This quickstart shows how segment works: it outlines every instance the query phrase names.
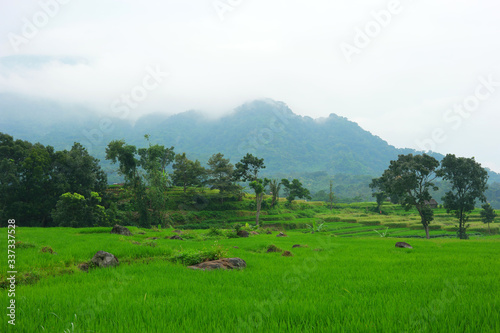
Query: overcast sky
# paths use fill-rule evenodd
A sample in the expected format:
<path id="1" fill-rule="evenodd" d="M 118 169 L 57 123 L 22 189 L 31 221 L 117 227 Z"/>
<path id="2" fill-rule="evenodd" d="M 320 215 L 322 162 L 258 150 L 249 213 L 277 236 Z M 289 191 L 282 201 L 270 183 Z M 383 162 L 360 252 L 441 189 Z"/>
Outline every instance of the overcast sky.
<path id="1" fill-rule="evenodd" d="M 0 0 L 0 91 L 47 98 L 62 102 L 83 103 L 103 113 L 112 113 L 121 102 L 133 105 L 133 117 L 155 111 L 174 113 L 196 108 L 218 116 L 249 100 L 266 97 L 285 102 L 295 113 L 318 118 L 334 113 L 348 118 L 397 147 L 425 149 L 475 158 L 484 165 L 500 173 L 500 2 L 491 0 L 390 1 L 336 0 L 161 0 L 156 1 L 108 0 L 58 0 L 20 1 Z M 127 102 L 122 99 L 123 94 L 134 96 Z"/>

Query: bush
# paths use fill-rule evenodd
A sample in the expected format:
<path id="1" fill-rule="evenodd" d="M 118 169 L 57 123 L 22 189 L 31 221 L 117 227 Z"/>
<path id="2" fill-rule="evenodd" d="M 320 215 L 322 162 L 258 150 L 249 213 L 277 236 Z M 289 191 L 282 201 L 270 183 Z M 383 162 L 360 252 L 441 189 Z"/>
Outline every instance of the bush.
<path id="1" fill-rule="evenodd" d="M 185 250 L 171 255 L 170 259 L 174 262 L 181 263 L 188 266 L 195 265 L 206 261 L 217 260 L 222 258 L 226 256 L 227 252 L 219 245 L 215 243 L 210 249 L 196 250 Z"/>
<path id="2" fill-rule="evenodd" d="M 210 228 L 207 234 L 206 235 L 210 237 L 215 237 L 224 236 L 224 232 L 216 227 L 210 227 Z"/>

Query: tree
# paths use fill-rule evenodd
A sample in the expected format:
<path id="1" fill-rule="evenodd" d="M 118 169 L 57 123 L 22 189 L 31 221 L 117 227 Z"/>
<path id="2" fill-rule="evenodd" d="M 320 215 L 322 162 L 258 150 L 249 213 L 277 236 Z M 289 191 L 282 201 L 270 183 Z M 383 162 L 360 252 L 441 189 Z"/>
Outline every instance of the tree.
<path id="1" fill-rule="evenodd" d="M 256 224 L 258 227 L 262 200 L 265 193 L 265 188 L 270 181 L 267 179 L 259 179 L 258 174 L 260 170 L 265 168 L 264 159 L 260 159 L 256 157 L 251 154 L 247 153 L 247 155 L 242 158 L 240 162 L 237 163 L 234 173 L 234 177 L 235 181 L 250 181 L 249 186 L 253 189 L 255 193 L 256 203 Z"/>
<path id="2" fill-rule="evenodd" d="M 86 149 L 76 142 L 70 151 L 61 151 L 55 152 L 53 147 L 43 145 L 39 143 L 32 144 L 28 141 L 14 140 L 12 136 L 0 132 L 0 217 L 3 222 L 8 218 L 15 218 L 18 226 L 38 226 L 45 227 L 53 225 L 51 213 L 62 194 L 69 191 L 83 193 L 88 196 L 94 191 L 103 192 L 107 185 L 106 176 L 98 164 L 98 160 L 90 156 Z"/>
<path id="3" fill-rule="evenodd" d="M 376 210 L 376 211 L 381 213 L 381 207 L 387 197 L 387 193 L 383 191 L 380 191 L 372 193 L 372 196 L 376 198 L 377 205 Z M 368 186 L 374 190 L 377 189 L 381 187 L 380 180 L 379 178 L 375 178 L 377 179 L 372 179 L 372 182 Z"/>
<path id="4" fill-rule="evenodd" d="M 443 204 L 449 214 L 453 214 L 458 218 L 459 224 L 459 229 L 456 236 L 461 239 L 468 239 L 466 232 L 467 226 L 465 225 L 468 220 L 470 212 L 474 211 L 476 199 L 485 202 L 486 198 L 484 194 L 487 188 L 488 173 L 483 167 L 472 158 L 457 157 L 452 154 L 448 154 L 442 160 L 439 175 L 451 183 L 452 189 L 446 193 L 443 198 Z"/>
<path id="5" fill-rule="evenodd" d="M 89 198 L 92 192 L 104 193 L 107 187 L 107 179 L 106 175 L 99 165 L 99 160 L 91 156 L 86 149 L 79 143 L 75 142 L 70 151 L 65 150 L 56 152 L 55 155 L 54 169 L 61 192 L 68 192 L 79 193 Z"/>
<path id="6" fill-rule="evenodd" d="M 187 158 L 185 153 L 175 155 L 175 162 L 172 167 L 174 171 L 173 170 L 172 180 L 175 186 L 182 186 L 185 194 L 188 186 L 201 186 L 203 183 L 203 178 L 206 172 L 205 168 L 203 168 L 198 160 L 193 162 Z"/>
<path id="7" fill-rule="evenodd" d="M 309 190 L 303 187 L 301 182 L 297 179 L 293 179 L 291 183 L 288 179 L 282 179 L 281 183 L 282 183 L 285 188 L 285 190 L 287 194 L 287 200 L 289 205 L 293 203 L 292 202 L 296 198 L 300 198 L 311 199 L 310 193 Z"/>
<path id="8" fill-rule="evenodd" d="M 483 222 L 483 223 L 487 223 L 488 227 L 488 233 L 491 234 L 490 227 L 490 225 L 488 224 L 492 223 L 497 216 L 496 212 L 494 210 L 489 203 L 486 203 L 482 205 L 483 210 L 480 213 L 481 218 Z"/>
<path id="9" fill-rule="evenodd" d="M 210 176 L 208 182 L 212 189 L 218 189 L 221 199 L 221 203 L 223 203 L 225 194 L 235 192 L 238 187 L 234 183 L 234 166 L 230 163 L 229 159 L 225 159 L 223 153 L 218 153 L 211 156 L 208 161 L 208 165 L 209 167 L 208 172 Z"/>
<path id="10" fill-rule="evenodd" d="M 378 189 L 391 197 L 395 196 L 399 198 L 401 205 L 407 210 L 415 206 L 420 216 L 426 234 L 426 238 L 430 239 L 429 230 L 429 224 L 434 219 L 432 210 L 427 203 L 432 198 L 429 192 L 430 189 L 435 190 L 439 189 L 432 183 L 436 177 L 436 170 L 440 163 L 434 158 L 426 154 L 418 155 L 409 154 L 407 155 L 399 155 L 397 161 L 391 161 L 387 170 L 385 170 L 381 177 L 372 180 L 372 189 Z"/>
<path id="11" fill-rule="evenodd" d="M 268 178 L 263 180 L 262 179 L 258 179 L 251 182 L 250 182 L 249 186 L 255 191 L 256 199 L 256 226 L 260 225 L 259 224 L 259 218 L 261 209 L 261 205 L 263 197 L 265 193 L 265 188 L 269 182 Z"/>
<path id="12" fill-rule="evenodd" d="M 117 140 L 111 141 L 106 149 L 106 159 L 119 164 L 119 173 L 125 177 L 126 185 L 131 188 L 134 196 L 133 204 L 139 213 L 139 224 L 143 227 L 149 228 L 152 224 L 163 224 L 162 212 L 165 208 L 167 199 L 165 192 L 168 186 L 168 177 L 165 170 L 166 166 L 173 160 L 173 147 L 167 149 L 162 145 L 157 144 L 153 145 L 149 140 L 149 135 L 144 135 L 149 144 L 148 148 L 142 148 L 138 149 L 132 145 L 126 145 L 125 140 Z"/>
<path id="13" fill-rule="evenodd" d="M 282 184 L 279 181 L 279 180 L 274 179 L 269 181 L 269 188 L 272 195 L 272 198 L 271 207 L 275 207 L 278 203 L 280 189 Z"/>
<path id="14" fill-rule="evenodd" d="M 100 205 L 101 199 L 97 192 L 91 192 L 90 196 L 86 199 L 82 194 L 68 192 L 61 195 L 52 214 L 55 224 L 62 227 L 81 227 L 108 226 L 107 219 L 104 207 Z"/>
<path id="15" fill-rule="evenodd" d="M 260 159 L 256 157 L 249 153 L 248 153 L 235 165 L 234 176 L 236 181 L 244 181 L 242 182 L 251 181 L 256 181 L 258 178 L 258 174 L 260 170 L 265 168 L 264 159 Z"/>

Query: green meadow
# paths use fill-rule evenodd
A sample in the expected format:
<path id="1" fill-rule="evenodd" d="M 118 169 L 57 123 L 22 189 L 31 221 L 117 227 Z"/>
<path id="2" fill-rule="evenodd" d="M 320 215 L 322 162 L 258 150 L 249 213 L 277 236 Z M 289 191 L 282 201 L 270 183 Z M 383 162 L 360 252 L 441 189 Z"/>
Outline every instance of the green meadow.
<path id="1" fill-rule="evenodd" d="M 471 217 L 471 240 L 454 239 L 454 221 L 438 209 L 430 240 L 423 239 L 424 232 L 414 214 L 390 205 L 384 206 L 385 214 L 374 213 L 368 209 L 373 203 L 337 205 L 332 212 L 321 203 L 297 203 L 301 210 L 282 210 L 277 214 L 264 214 L 260 234 L 236 239 L 231 226 L 252 222 L 252 214 L 242 211 L 223 218 L 225 229 L 183 229 L 181 235 L 185 240 L 168 239 L 175 233 L 173 228 L 145 229 L 130 227 L 133 236 L 110 235 L 111 228 L 16 228 L 16 326 L 7 324 L 7 256 L 1 256 L 2 275 L 0 292 L 4 311 L 0 321 L 4 332 L 500 332 L 500 240 L 497 222 L 490 225 L 493 235 L 489 235 L 485 225 Z M 186 265 L 211 255 L 218 257 L 239 257 L 246 261 L 247 267 L 242 270 L 201 271 L 188 269 Z M 112 253 L 120 260 L 120 265 L 113 268 L 92 268 L 87 272 L 80 270 L 77 265 L 88 262 L 99 249 Z M 266 253 L 270 244 L 293 253 L 291 257 L 282 256 L 281 252 Z M 321 232 L 311 233 L 307 225 L 325 223 Z M 395 248 L 396 241 L 407 241 L 414 249 Z M 7 249 L 7 229 L 3 228 L 0 246 Z M 289 237 L 275 237 L 281 229 Z"/>

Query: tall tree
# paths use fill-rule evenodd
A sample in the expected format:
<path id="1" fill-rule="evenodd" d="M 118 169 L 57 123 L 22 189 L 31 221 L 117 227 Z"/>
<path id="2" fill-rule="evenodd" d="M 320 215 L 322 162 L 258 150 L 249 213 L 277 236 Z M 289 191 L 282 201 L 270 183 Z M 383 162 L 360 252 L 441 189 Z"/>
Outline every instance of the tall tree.
<path id="1" fill-rule="evenodd" d="M 383 191 L 376 191 L 371 195 L 376 198 L 377 208 L 376 206 L 376 211 L 381 213 L 381 207 L 383 203 L 387 197 L 387 193 Z M 372 181 L 369 185 L 369 187 L 373 190 L 379 189 L 381 186 L 380 182 L 380 178 L 375 178 L 377 179 L 372 179 Z"/>
<path id="2" fill-rule="evenodd" d="M 248 153 L 235 165 L 234 176 L 236 181 L 241 181 L 245 182 L 250 181 L 256 181 L 258 178 L 258 174 L 260 170 L 265 168 L 264 159 L 260 159 L 256 157 L 249 153 Z"/>
<path id="3" fill-rule="evenodd" d="M 55 157 L 54 169 L 59 185 L 62 186 L 61 192 L 65 193 L 68 192 L 81 194 L 89 198 L 92 192 L 103 193 L 107 187 L 107 179 L 106 175 L 99 165 L 99 160 L 91 156 L 86 149 L 79 143 L 75 142 L 70 151 L 65 150 L 56 152 Z"/>
<path id="4" fill-rule="evenodd" d="M 440 163 L 434 158 L 426 154 L 418 155 L 409 154 L 407 155 L 399 155 L 397 161 L 391 161 L 389 166 L 380 178 L 372 180 L 372 189 L 378 189 L 390 196 L 397 196 L 401 204 L 407 210 L 415 206 L 420 216 L 426 234 L 426 238 L 430 239 L 429 230 L 429 224 L 434 219 L 433 212 L 428 203 L 432 198 L 428 190 L 438 190 L 433 182 L 436 177 L 436 170 Z"/>
<path id="5" fill-rule="evenodd" d="M 225 159 L 223 153 L 218 153 L 211 156 L 208 161 L 208 165 L 209 167 L 208 172 L 210 176 L 208 182 L 212 189 L 218 189 L 222 204 L 224 201 L 224 195 L 228 193 L 233 193 L 238 187 L 234 183 L 234 166 L 231 164 L 229 159 Z"/>
<path id="6" fill-rule="evenodd" d="M 265 188 L 269 182 L 268 178 L 263 180 L 262 179 L 258 179 L 251 182 L 250 182 L 249 186 L 254 190 L 256 197 L 256 226 L 260 225 L 259 224 L 259 219 L 263 197 L 265 193 Z"/>
<path id="7" fill-rule="evenodd" d="M 470 212 L 474 211 L 476 199 L 484 203 L 486 200 L 484 193 L 487 188 L 488 173 L 483 167 L 472 158 L 457 157 L 452 154 L 448 154 L 442 160 L 439 175 L 451 183 L 452 189 L 446 193 L 443 198 L 443 204 L 448 213 L 455 215 L 459 222 L 459 229 L 456 236 L 461 239 L 467 239 L 466 229 L 467 229 L 466 223 L 468 220 Z"/>
<path id="8" fill-rule="evenodd" d="M 184 153 L 175 155 L 175 162 L 172 167 L 173 167 L 172 182 L 173 180 L 174 185 L 182 186 L 185 194 L 188 186 L 201 186 L 203 182 L 203 178 L 206 172 L 205 168 L 201 166 L 200 162 L 196 159 L 194 162 L 190 160 L 186 157 L 186 153 Z"/>
<path id="9" fill-rule="evenodd" d="M 269 181 L 269 189 L 271 193 L 272 197 L 271 207 L 275 207 L 278 203 L 280 189 L 282 184 L 281 183 L 279 180 L 274 179 Z"/>
<path id="10" fill-rule="evenodd" d="M 124 176 L 127 186 L 131 187 L 134 197 L 135 208 L 139 213 L 140 218 L 139 222 L 142 227 L 151 227 L 151 223 L 158 224 L 163 224 L 163 217 L 162 212 L 165 207 L 167 198 L 165 192 L 168 186 L 168 177 L 164 168 L 173 160 L 173 147 L 169 148 L 157 144 L 153 145 L 149 140 L 149 135 L 144 135 L 149 145 L 147 148 L 142 148 L 138 149 L 132 145 L 127 145 L 124 140 L 117 140 L 111 141 L 106 149 L 106 159 L 119 164 L 119 173 Z M 141 167 L 144 172 L 146 173 L 141 173 Z"/>
<path id="11" fill-rule="evenodd" d="M 296 198 L 300 198 L 311 199 L 310 193 L 308 189 L 304 188 L 301 182 L 297 179 L 293 179 L 291 182 L 287 179 L 282 179 L 282 183 L 285 188 L 285 191 L 287 195 L 287 200 L 289 205 L 293 203 L 292 202 Z"/>
<path id="12" fill-rule="evenodd" d="M 482 205 L 483 210 L 480 213 L 481 218 L 483 222 L 483 223 L 487 223 L 488 227 L 488 233 L 491 234 L 490 227 L 490 225 L 488 224 L 492 223 L 497 216 L 496 212 L 494 210 L 489 203 L 486 203 Z"/>

